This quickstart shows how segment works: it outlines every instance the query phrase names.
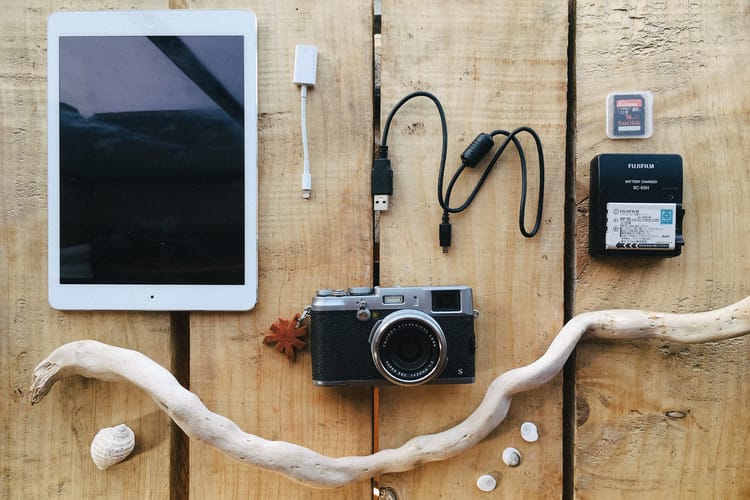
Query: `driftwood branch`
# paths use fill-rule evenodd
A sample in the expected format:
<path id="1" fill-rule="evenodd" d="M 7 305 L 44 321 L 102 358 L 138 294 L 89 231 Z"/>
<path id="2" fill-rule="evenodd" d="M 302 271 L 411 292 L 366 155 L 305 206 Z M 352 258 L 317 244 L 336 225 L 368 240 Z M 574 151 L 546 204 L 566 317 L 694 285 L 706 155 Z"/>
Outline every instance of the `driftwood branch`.
<path id="1" fill-rule="evenodd" d="M 455 426 L 438 433 L 415 437 L 396 449 L 387 449 L 367 456 L 329 457 L 295 444 L 279 441 L 270 441 L 243 431 L 234 422 L 209 410 L 196 395 L 181 386 L 170 372 L 141 353 L 88 340 L 65 344 L 54 351 L 35 368 L 31 386 L 31 404 L 39 402 L 57 381 L 74 374 L 109 381 L 127 381 L 147 392 L 155 401 L 190 437 L 215 447 L 236 460 L 281 473 L 298 482 L 315 487 L 335 487 L 385 473 L 410 470 L 424 463 L 446 459 L 456 455 L 482 440 L 503 421 L 507 414 L 513 394 L 533 389 L 549 381 L 558 373 L 582 337 L 616 340 L 635 339 L 658 339 L 680 343 L 697 343 L 717 341 L 750 334 L 750 296 L 737 303 L 721 309 L 693 314 L 652 313 L 636 310 L 612 310 L 587 313 L 576 316 L 563 327 L 544 354 L 531 364 L 502 373 L 490 384 L 480 405 L 464 420 Z"/>

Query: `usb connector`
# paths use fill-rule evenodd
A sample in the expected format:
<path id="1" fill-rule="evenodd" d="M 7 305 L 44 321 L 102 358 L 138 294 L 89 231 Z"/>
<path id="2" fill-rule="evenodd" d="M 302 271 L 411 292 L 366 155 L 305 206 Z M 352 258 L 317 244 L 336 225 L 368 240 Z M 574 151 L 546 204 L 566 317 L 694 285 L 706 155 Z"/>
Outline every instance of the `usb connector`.
<path id="1" fill-rule="evenodd" d="M 373 163 L 371 179 L 371 191 L 373 198 L 373 209 L 378 212 L 389 210 L 390 197 L 393 192 L 393 173 L 390 161 L 387 157 L 387 147 L 381 147 L 378 156 Z"/>
<path id="2" fill-rule="evenodd" d="M 442 248 L 443 253 L 448 253 L 449 247 L 451 246 L 452 234 L 452 229 L 449 218 L 449 214 L 446 210 L 443 214 L 442 221 L 439 226 L 439 243 Z"/>
<path id="3" fill-rule="evenodd" d="M 389 210 L 390 195 L 373 195 L 373 203 L 374 201 L 373 209 L 376 211 L 385 211 Z"/>

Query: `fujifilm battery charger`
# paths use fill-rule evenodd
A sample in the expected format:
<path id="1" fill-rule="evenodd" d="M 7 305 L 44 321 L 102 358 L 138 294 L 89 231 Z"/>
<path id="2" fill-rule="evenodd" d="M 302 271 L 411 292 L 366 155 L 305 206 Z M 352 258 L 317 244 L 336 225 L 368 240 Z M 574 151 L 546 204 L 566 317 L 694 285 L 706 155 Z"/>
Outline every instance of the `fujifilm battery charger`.
<path id="1" fill-rule="evenodd" d="M 682 226 L 684 211 L 682 204 L 683 181 L 682 176 L 682 157 L 676 154 L 602 154 L 595 157 L 590 163 L 590 200 L 589 253 L 595 256 L 618 255 L 644 255 L 670 257 L 680 255 L 684 243 Z"/>

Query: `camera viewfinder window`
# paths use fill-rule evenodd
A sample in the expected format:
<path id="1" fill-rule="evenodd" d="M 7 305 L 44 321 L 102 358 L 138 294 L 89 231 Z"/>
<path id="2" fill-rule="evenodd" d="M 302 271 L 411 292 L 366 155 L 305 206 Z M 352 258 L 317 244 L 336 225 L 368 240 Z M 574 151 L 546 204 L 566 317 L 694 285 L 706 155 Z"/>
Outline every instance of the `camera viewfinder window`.
<path id="1" fill-rule="evenodd" d="M 456 290 L 452 290 L 448 291 L 432 291 L 432 312 L 461 312 L 461 302 L 460 291 Z"/>

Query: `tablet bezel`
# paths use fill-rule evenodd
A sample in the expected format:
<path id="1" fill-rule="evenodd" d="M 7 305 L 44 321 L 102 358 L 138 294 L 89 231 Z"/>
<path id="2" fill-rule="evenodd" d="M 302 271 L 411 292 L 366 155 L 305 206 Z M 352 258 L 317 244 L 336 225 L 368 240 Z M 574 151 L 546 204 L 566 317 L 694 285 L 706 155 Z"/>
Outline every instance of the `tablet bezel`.
<path id="1" fill-rule="evenodd" d="M 255 15 L 249 11 L 229 11 L 171 10 L 167 11 L 133 11 L 59 12 L 51 15 L 48 21 L 48 271 L 49 303 L 53 308 L 65 310 L 248 310 L 255 306 L 257 298 L 257 87 L 257 28 Z M 244 266 L 245 270 L 244 283 L 239 285 L 60 284 L 60 162 L 59 139 L 60 126 L 59 99 L 59 38 L 65 36 L 156 36 L 160 35 L 239 35 L 243 37 L 244 75 L 244 160 L 245 166 L 244 181 L 245 197 Z"/>

